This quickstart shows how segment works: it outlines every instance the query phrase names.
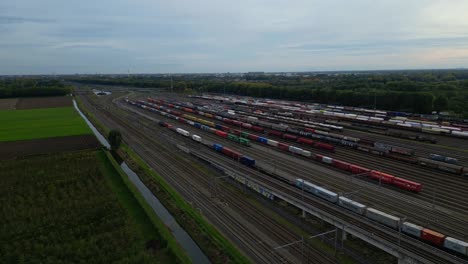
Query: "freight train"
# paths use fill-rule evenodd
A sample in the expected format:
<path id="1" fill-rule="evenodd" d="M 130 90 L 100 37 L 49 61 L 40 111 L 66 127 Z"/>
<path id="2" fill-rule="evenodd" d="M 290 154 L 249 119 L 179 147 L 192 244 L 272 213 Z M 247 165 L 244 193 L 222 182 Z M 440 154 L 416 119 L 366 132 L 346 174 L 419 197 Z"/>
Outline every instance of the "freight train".
<path id="1" fill-rule="evenodd" d="M 336 204 L 339 206 L 396 230 L 400 230 L 406 234 L 420 239 L 431 244 L 454 251 L 463 255 L 468 256 L 468 243 L 445 235 L 430 229 L 405 221 L 400 218 L 367 206 L 358 202 L 316 185 L 302 179 L 296 179 L 295 184 L 297 188 L 301 189 L 329 202 Z"/>
<path id="2" fill-rule="evenodd" d="M 289 145 L 281 142 L 234 129 L 230 131 L 241 139 L 249 139 L 288 152 L 308 158 L 315 159 L 319 159 L 316 157 L 324 157 L 317 154 L 313 154 L 309 151 L 298 147 Z M 160 114 L 179 121 L 184 122 L 195 127 L 220 136 L 225 137 L 227 133 L 191 120 L 200 120 L 193 116 L 178 114 L 184 116 L 182 117 L 176 116 L 163 111 L 159 111 L 152 106 L 165 110 L 159 106 L 141 101 L 135 103 L 130 101 L 129 103 L 139 106 L 143 108 Z M 387 174 L 378 171 L 374 171 L 369 175 L 371 179 L 382 180 L 382 178 L 386 176 L 384 183 L 390 184 L 402 189 L 415 192 L 419 192 L 423 189 L 421 184 L 409 181 Z M 335 159 L 333 164 L 337 164 L 337 168 L 350 172 L 354 174 L 367 173 L 372 170 L 366 168 L 344 162 Z M 305 144 L 317 146 L 317 143 L 321 144 L 323 143 L 313 141 L 305 138 L 297 138 L 297 142 Z M 397 179 L 398 180 L 385 181 L 389 176 Z M 350 164 L 349 168 L 344 166 L 340 166 L 340 164 Z M 374 176 L 380 173 L 380 176 Z M 148 104 L 152 107 L 148 106 L 144 104 Z M 226 130 L 230 128 L 225 127 Z M 211 124 L 216 126 L 215 123 Z"/>

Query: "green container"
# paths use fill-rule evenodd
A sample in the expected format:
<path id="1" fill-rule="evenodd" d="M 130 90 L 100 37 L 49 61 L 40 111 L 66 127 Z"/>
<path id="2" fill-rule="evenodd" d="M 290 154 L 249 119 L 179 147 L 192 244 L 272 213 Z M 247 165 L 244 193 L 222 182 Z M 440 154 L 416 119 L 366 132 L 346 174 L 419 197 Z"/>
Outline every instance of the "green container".
<path id="1" fill-rule="evenodd" d="M 247 146 L 250 146 L 250 140 L 242 138 L 240 138 L 240 143 Z"/>

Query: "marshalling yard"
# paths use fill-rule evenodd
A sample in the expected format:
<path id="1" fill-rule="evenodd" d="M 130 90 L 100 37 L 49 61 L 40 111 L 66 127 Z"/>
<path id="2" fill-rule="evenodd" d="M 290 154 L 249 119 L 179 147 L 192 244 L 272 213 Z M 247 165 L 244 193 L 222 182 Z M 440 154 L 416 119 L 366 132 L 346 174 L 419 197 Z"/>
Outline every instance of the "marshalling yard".
<path id="1" fill-rule="evenodd" d="M 221 95 L 187 95 L 167 93 L 149 89 L 111 88 L 112 94 L 97 96 L 90 89 L 78 87 L 76 95 L 85 107 L 104 126 L 121 131 L 124 141 L 156 172 L 161 176 L 255 263 L 374 263 L 381 260 L 396 263 L 468 263 L 468 125 L 437 122 L 412 116 L 402 113 L 284 101 Z"/>

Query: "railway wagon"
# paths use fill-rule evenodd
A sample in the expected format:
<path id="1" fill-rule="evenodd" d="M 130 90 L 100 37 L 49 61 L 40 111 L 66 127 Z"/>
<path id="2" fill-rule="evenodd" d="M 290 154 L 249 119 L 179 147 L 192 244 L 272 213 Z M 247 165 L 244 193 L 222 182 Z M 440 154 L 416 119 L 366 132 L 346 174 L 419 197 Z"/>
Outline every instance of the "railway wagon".
<path id="1" fill-rule="evenodd" d="M 368 207 L 366 211 L 366 217 L 373 220 L 385 225 L 386 225 L 395 229 L 398 229 L 400 220 L 400 218 L 390 215 L 373 208 Z"/>
<path id="2" fill-rule="evenodd" d="M 444 243 L 444 240 L 446 236 L 440 233 L 429 229 L 423 228 L 422 232 L 421 233 L 421 239 L 429 242 L 438 246 L 440 246 L 442 247 Z"/>
<path id="3" fill-rule="evenodd" d="M 197 142 L 201 142 L 201 137 L 197 135 L 192 135 L 192 139 Z"/>
<path id="4" fill-rule="evenodd" d="M 313 193 L 317 196 L 326 200 L 330 202 L 335 203 L 338 201 L 338 194 L 334 192 L 328 190 L 318 186 L 315 186 L 315 188 L 313 191 Z"/>
<path id="5" fill-rule="evenodd" d="M 345 197 L 341 196 L 340 196 L 338 200 L 338 204 L 342 207 L 352 211 L 358 214 L 363 215 L 364 215 L 365 211 L 367 207 L 366 206 L 362 204 Z"/>
<path id="6" fill-rule="evenodd" d="M 176 128 L 176 132 L 186 137 L 189 137 L 190 133 L 189 132 L 185 130 L 180 128 Z"/>
<path id="7" fill-rule="evenodd" d="M 382 183 L 391 184 L 392 184 L 395 177 L 395 176 L 389 174 L 374 170 L 371 170 L 369 176 L 371 178 L 381 181 Z"/>
<path id="8" fill-rule="evenodd" d="M 419 165 L 437 169 L 457 174 L 468 174 L 468 169 L 461 166 L 450 164 L 444 162 L 436 161 L 420 157 L 420 158 L 417 159 Z"/>
<path id="9" fill-rule="evenodd" d="M 457 159 L 441 155 L 435 154 L 430 154 L 430 158 L 433 160 L 434 160 L 438 161 L 452 164 L 456 164 L 458 161 Z"/>
<path id="10" fill-rule="evenodd" d="M 452 250 L 459 253 L 464 255 L 468 255 L 468 243 L 451 237 L 446 237 L 444 241 L 444 247 Z"/>
<path id="11" fill-rule="evenodd" d="M 394 185 L 400 188 L 415 192 L 421 192 L 422 190 L 422 184 L 408 180 L 402 178 L 396 177 L 394 177 L 393 180 L 393 185 Z"/>
<path id="12" fill-rule="evenodd" d="M 423 227 L 419 226 L 420 225 L 413 224 L 409 222 L 405 222 L 402 224 L 401 231 L 403 232 L 410 235 L 420 238 L 422 233 Z"/>

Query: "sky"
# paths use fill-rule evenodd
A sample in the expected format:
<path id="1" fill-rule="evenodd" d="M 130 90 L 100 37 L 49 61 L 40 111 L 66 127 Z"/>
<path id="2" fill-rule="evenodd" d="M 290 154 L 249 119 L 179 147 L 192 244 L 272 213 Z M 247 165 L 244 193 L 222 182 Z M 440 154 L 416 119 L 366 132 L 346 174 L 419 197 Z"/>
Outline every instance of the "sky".
<path id="1" fill-rule="evenodd" d="M 64 74 L 87 73 L 187 73 L 238 72 L 261 71 L 269 72 L 286 71 L 369 70 L 397 69 L 461 68 L 468 67 L 468 0 L 462 0 L 289 0 L 239 0 L 235 1 L 213 0 L 81 0 L 77 1 L 57 0 L 0 0 L 0 74 Z"/>

